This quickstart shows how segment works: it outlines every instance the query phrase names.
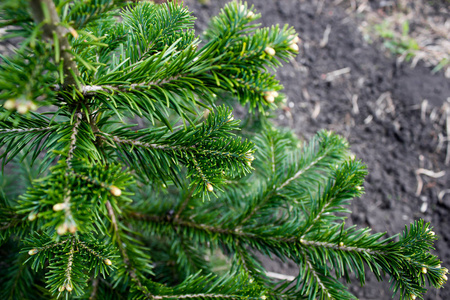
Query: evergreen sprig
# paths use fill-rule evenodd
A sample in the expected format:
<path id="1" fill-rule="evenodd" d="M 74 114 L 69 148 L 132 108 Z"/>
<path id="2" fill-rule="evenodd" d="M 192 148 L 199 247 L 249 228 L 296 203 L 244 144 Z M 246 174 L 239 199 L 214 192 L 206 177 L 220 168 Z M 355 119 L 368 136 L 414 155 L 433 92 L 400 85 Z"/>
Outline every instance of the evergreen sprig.
<path id="1" fill-rule="evenodd" d="M 349 153 L 347 140 L 331 132 L 321 131 L 308 142 L 299 141 L 291 132 L 275 128 L 265 114 L 284 100 L 282 88 L 273 71 L 297 53 L 299 40 L 293 28 L 276 26 L 264 28 L 254 22 L 261 16 L 242 1 L 231 2 L 212 20 L 202 39 L 194 34 L 194 18 L 188 8 L 175 2 L 159 5 L 149 2 L 133 3 L 111 0 L 64 1 L 54 0 L 5 0 L 0 5 L 0 27 L 7 29 L 3 39 L 20 38 L 15 53 L 0 55 L 0 143 L 3 174 L 0 181 L 0 298 L 10 299 L 354 299 L 345 284 L 355 277 L 363 285 L 368 269 L 381 281 L 385 276 L 392 282 L 391 289 L 403 299 L 420 299 L 428 286 L 439 288 L 447 281 L 446 270 L 431 252 L 435 238 L 431 225 L 420 220 L 413 223 L 401 235 L 385 238 L 383 233 L 371 234 L 368 228 L 345 227 L 349 202 L 362 194 L 366 167 Z M 265 269 L 259 254 L 297 263 L 300 272 L 293 279 L 275 280 Z M 247 119 L 244 131 L 223 100 L 234 99 L 246 106 L 256 119 Z"/>

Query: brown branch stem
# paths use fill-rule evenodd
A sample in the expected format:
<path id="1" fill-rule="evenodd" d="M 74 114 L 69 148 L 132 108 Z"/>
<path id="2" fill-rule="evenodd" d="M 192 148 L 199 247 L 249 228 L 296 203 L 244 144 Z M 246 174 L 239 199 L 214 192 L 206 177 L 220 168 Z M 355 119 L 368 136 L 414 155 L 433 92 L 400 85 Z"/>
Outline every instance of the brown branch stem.
<path id="1" fill-rule="evenodd" d="M 67 35 L 69 31 L 68 29 L 60 25 L 60 19 L 53 0 L 30 0 L 31 13 L 34 20 L 37 24 L 43 23 L 43 34 L 44 38 L 53 41 L 57 39 L 59 46 L 58 50 L 61 56 L 61 60 L 63 61 L 63 72 L 65 77 L 63 86 L 65 87 L 77 84 L 76 83 L 76 77 L 80 75 L 73 55 L 70 53 L 71 47 L 68 40 Z"/>
<path id="2" fill-rule="evenodd" d="M 129 257 L 123 244 L 121 240 L 119 232 L 119 228 L 114 210 L 109 200 L 106 203 L 106 207 L 111 219 L 111 223 L 114 229 L 114 233 L 117 239 L 116 243 L 123 258 L 123 261 L 131 278 L 134 280 L 141 291 L 144 292 L 145 296 L 149 298 L 149 299 L 153 299 L 153 295 L 147 292 L 145 287 L 142 284 L 139 278 L 136 274 L 135 269 L 131 265 Z"/>
<path id="3" fill-rule="evenodd" d="M 264 240 L 279 243 L 297 243 L 304 247 L 319 247 L 343 251 L 367 253 L 373 255 L 386 255 L 384 252 L 367 248 L 363 248 L 332 243 L 308 240 L 302 239 L 296 236 L 263 236 L 248 232 L 242 231 L 242 228 L 230 229 L 225 229 L 205 224 L 201 224 L 184 220 L 164 217 L 153 215 L 147 215 L 136 212 L 129 212 L 128 216 L 135 219 L 159 223 L 165 223 L 177 227 L 187 227 L 203 231 L 214 234 L 219 234 L 230 235 L 238 237 L 242 237 L 255 240 Z"/>

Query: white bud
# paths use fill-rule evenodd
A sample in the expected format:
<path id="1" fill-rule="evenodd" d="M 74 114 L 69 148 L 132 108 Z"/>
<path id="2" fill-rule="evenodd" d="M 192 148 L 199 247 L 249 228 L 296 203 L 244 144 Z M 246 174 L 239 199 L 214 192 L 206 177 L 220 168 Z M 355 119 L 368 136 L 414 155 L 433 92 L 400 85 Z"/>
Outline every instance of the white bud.
<path id="1" fill-rule="evenodd" d="M 30 213 L 28 216 L 28 220 L 30 221 L 34 221 L 37 217 L 37 214 L 33 213 Z"/>
<path id="2" fill-rule="evenodd" d="M 411 299 L 414 300 L 416 299 L 416 296 L 415 295 L 411 295 Z"/>
<path id="3" fill-rule="evenodd" d="M 63 285 L 64 286 L 60 286 L 58 289 L 59 292 L 63 292 L 65 290 L 65 286 Z"/>
<path id="4" fill-rule="evenodd" d="M 448 278 L 445 274 L 441 276 L 443 277 L 442 278 L 446 281 L 448 280 Z"/>
<path id="5" fill-rule="evenodd" d="M 38 249 L 32 249 L 30 250 L 29 250 L 28 254 L 31 256 L 37 254 L 38 253 Z"/>
<path id="6" fill-rule="evenodd" d="M 66 208 L 66 204 L 64 203 L 58 203 L 54 205 L 53 208 L 54 211 L 60 211 Z"/>
<path id="7" fill-rule="evenodd" d="M 22 114 L 26 114 L 28 111 L 28 107 L 25 103 L 21 103 L 19 104 L 18 104 L 16 108 L 18 113 Z"/>
<path id="8" fill-rule="evenodd" d="M 111 266 L 112 264 L 111 260 L 107 259 L 105 259 L 104 262 L 106 265 Z"/>
<path id="9" fill-rule="evenodd" d="M 299 50 L 299 46 L 296 44 L 291 44 L 289 47 L 290 49 L 296 52 L 300 51 Z"/>
<path id="10" fill-rule="evenodd" d="M 288 37 L 290 38 L 288 39 L 291 39 L 291 44 L 296 44 L 300 42 L 300 38 L 296 35 L 292 35 Z"/>
<path id="11" fill-rule="evenodd" d="M 270 56 L 274 56 L 276 53 L 275 49 L 274 49 L 271 47 L 266 47 L 264 51 Z"/>
<path id="12" fill-rule="evenodd" d="M 69 232 L 73 234 L 77 231 L 77 228 L 75 224 L 72 224 L 69 228 Z"/>
<path id="13" fill-rule="evenodd" d="M 427 274 L 427 268 L 426 267 L 422 267 L 421 271 L 423 274 Z"/>
<path id="14" fill-rule="evenodd" d="M 3 106 L 5 109 L 10 110 L 14 109 L 16 105 L 16 101 L 14 99 L 10 99 L 6 101 Z"/>
<path id="15" fill-rule="evenodd" d="M 37 106 L 33 101 L 28 101 L 28 103 L 26 104 L 29 110 L 33 111 L 37 110 L 38 107 Z"/>
<path id="16" fill-rule="evenodd" d="M 270 93 L 266 93 L 266 96 L 265 94 L 264 98 L 268 103 L 273 103 L 275 100 L 274 96 Z"/>
<path id="17" fill-rule="evenodd" d="M 342 242 L 340 242 L 339 245 L 339 247 L 344 247 L 344 243 Z"/>
<path id="18" fill-rule="evenodd" d="M 58 236 L 59 235 L 65 235 L 63 234 L 67 233 L 67 224 L 65 223 L 61 224 L 57 229 Z"/>
<path id="19" fill-rule="evenodd" d="M 249 11 L 246 16 L 247 18 L 252 19 L 253 18 L 255 14 L 251 11 Z"/>
<path id="20" fill-rule="evenodd" d="M 72 285 L 68 284 L 65 286 L 65 287 L 68 292 L 71 292 L 73 289 Z"/>
<path id="21" fill-rule="evenodd" d="M 111 185 L 109 189 L 111 194 L 114 196 L 118 197 L 121 196 L 122 192 L 119 188 L 113 185 Z"/>
<path id="22" fill-rule="evenodd" d="M 214 188 L 213 187 L 210 183 L 207 183 L 206 187 L 209 192 L 213 192 Z"/>

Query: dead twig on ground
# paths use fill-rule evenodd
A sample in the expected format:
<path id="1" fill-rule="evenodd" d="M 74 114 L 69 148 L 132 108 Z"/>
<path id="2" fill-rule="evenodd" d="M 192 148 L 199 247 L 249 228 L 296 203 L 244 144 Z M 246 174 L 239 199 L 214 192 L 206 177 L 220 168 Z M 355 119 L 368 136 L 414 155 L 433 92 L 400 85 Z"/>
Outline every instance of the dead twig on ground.
<path id="1" fill-rule="evenodd" d="M 443 104 L 444 110 L 444 112 L 446 116 L 446 129 L 447 139 L 446 137 L 447 145 L 447 150 L 445 162 L 446 165 L 449 165 L 450 161 L 450 107 L 449 102 L 450 104 L 450 98 L 447 98 L 447 102 Z"/>
<path id="2" fill-rule="evenodd" d="M 424 99 L 422 102 L 421 107 L 421 119 L 424 123 L 426 117 L 426 113 L 428 104 L 428 100 Z"/>
<path id="3" fill-rule="evenodd" d="M 323 75 L 324 78 L 327 82 L 331 82 L 335 80 L 337 78 L 341 76 L 351 72 L 351 68 L 350 67 L 346 67 L 338 70 L 332 71 Z"/>
<path id="4" fill-rule="evenodd" d="M 323 37 L 319 45 L 321 47 L 319 48 L 323 48 L 328 44 L 329 38 L 329 36 L 331 32 L 331 26 L 328 24 L 326 27 L 326 28 L 324 32 Z"/>
<path id="5" fill-rule="evenodd" d="M 373 115 L 371 115 L 367 116 L 364 120 L 364 124 L 367 125 L 371 123 L 373 119 Z"/>
<path id="6" fill-rule="evenodd" d="M 391 92 L 385 92 L 380 95 L 376 102 L 376 109 L 375 113 L 377 117 L 379 117 L 384 113 L 388 114 L 395 115 L 395 106 L 392 99 L 391 94 Z"/>
<path id="7" fill-rule="evenodd" d="M 354 115 L 359 114 L 360 110 L 359 112 L 359 107 L 357 102 L 358 100 L 358 95 L 356 94 L 354 94 L 351 99 L 352 105 L 352 111 Z"/>
<path id="8" fill-rule="evenodd" d="M 315 103 L 314 109 L 311 116 L 312 116 L 313 119 L 316 119 L 320 113 L 321 107 L 320 103 L 321 102 L 317 101 Z"/>
<path id="9" fill-rule="evenodd" d="M 424 175 L 436 179 L 445 176 L 446 172 L 444 171 L 436 172 L 429 170 L 421 168 L 420 168 L 415 171 L 417 182 L 418 182 L 416 192 L 416 196 L 418 196 L 421 194 L 423 187 L 423 181 L 420 175 Z"/>
<path id="10" fill-rule="evenodd" d="M 441 190 L 443 191 L 439 192 L 438 197 L 439 202 L 442 202 L 445 195 L 449 193 L 450 193 L 450 189 L 445 189 L 447 190 Z"/>

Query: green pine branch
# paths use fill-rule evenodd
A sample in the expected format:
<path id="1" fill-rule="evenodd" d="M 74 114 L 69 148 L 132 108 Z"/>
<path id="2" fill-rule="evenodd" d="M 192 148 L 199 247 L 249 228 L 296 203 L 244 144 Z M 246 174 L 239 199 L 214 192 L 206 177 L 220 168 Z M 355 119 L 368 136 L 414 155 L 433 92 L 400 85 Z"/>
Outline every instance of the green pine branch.
<path id="1" fill-rule="evenodd" d="M 161 299 L 354 299 L 344 285 L 356 276 L 361 285 L 365 283 L 366 272 L 371 271 L 381 281 L 385 276 L 392 282 L 391 289 L 403 299 L 420 299 L 428 286 L 442 288 L 448 271 L 431 251 L 436 237 L 427 223 L 416 221 L 399 236 L 384 238 L 384 233 L 371 234 L 369 229 L 347 228 L 344 223 L 350 201 L 362 194 L 366 167 L 351 157 L 346 140 L 333 133 L 321 131 L 309 142 L 300 141 L 290 132 L 277 130 L 269 121 L 265 112 L 283 101 L 282 87 L 273 71 L 298 53 L 298 38 L 293 28 L 286 26 L 262 27 L 254 22 L 260 17 L 253 8 L 240 1 L 230 2 L 211 22 L 203 38 L 196 36 L 193 27 L 195 19 L 186 7 L 172 2 L 162 5 L 147 2 L 125 5 L 120 1 L 5 0 L 0 6 L 0 26 L 8 31 L 4 39 L 19 38 L 18 48 L 11 56 L 0 55 L 0 145 L 3 171 L 0 182 L 0 294 L 2 298 Z M 256 253 L 297 263 L 300 273 L 292 280 L 277 281 L 266 272 Z M 238 101 L 257 117 L 248 118 L 243 131 L 229 108 L 218 104 L 231 99 Z M 218 271 L 219 255 L 227 255 L 225 269 Z"/>

